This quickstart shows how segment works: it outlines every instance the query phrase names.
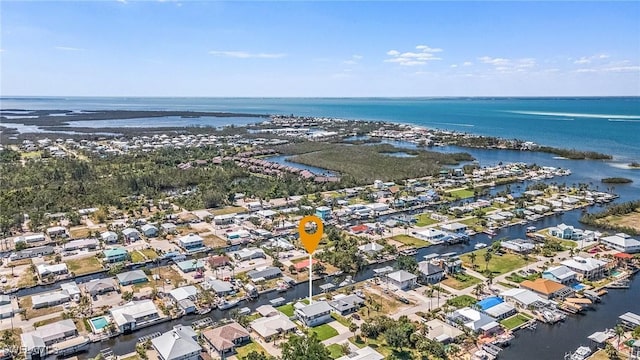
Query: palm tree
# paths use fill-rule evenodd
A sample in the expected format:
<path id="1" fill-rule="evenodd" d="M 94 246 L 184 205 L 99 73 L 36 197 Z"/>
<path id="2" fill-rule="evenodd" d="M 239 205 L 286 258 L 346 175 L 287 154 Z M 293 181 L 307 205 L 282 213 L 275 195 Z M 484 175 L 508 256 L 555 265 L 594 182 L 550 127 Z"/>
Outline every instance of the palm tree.
<path id="1" fill-rule="evenodd" d="M 487 275 L 487 280 L 488 284 L 492 284 L 492 282 L 495 277 L 495 276 L 492 272 L 488 274 Z"/>
<path id="2" fill-rule="evenodd" d="M 614 329 L 615 334 L 617 337 L 617 345 L 616 350 L 620 349 L 620 344 L 621 338 L 625 333 L 625 332 L 624 328 L 620 325 L 616 325 Z"/>
<path id="3" fill-rule="evenodd" d="M 469 255 L 469 258 L 471 262 L 473 270 L 474 268 L 475 270 L 475 261 L 477 257 L 477 254 L 475 252 L 471 252 Z"/>
<path id="4" fill-rule="evenodd" d="M 474 291 L 474 292 L 478 298 L 479 298 L 482 293 L 484 289 L 484 285 L 483 283 L 479 283 L 475 286 Z"/>
<path id="5" fill-rule="evenodd" d="M 488 251 L 484 254 L 485 266 L 486 264 L 485 270 L 487 270 L 488 272 L 489 267 L 489 263 L 492 257 L 492 253 Z"/>

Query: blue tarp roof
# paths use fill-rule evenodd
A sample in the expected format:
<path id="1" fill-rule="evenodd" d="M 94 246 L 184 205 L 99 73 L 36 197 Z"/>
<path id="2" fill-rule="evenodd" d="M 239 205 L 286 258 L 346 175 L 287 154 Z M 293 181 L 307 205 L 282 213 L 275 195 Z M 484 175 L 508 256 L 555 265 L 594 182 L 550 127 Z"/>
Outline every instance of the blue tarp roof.
<path id="1" fill-rule="evenodd" d="M 486 310 L 495 306 L 503 302 L 502 298 L 496 297 L 490 297 L 482 300 L 477 303 L 477 305 L 480 309 L 485 310 Z"/>

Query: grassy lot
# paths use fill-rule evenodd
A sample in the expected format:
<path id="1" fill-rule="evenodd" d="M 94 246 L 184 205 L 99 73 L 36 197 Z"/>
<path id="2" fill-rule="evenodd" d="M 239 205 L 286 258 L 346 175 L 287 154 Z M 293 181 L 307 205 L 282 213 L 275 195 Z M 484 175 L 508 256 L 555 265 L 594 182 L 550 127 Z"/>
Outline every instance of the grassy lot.
<path id="1" fill-rule="evenodd" d="M 156 259 L 158 256 L 158 255 L 155 251 L 155 250 L 148 248 L 150 249 L 144 249 L 139 251 L 143 254 L 150 260 Z"/>
<path id="2" fill-rule="evenodd" d="M 77 275 L 85 274 L 94 272 L 104 269 L 99 259 L 93 256 L 79 259 L 72 259 L 64 261 L 67 265 L 70 272 L 72 272 Z"/>
<path id="3" fill-rule="evenodd" d="M 9 264 L 10 265 L 13 267 L 15 267 L 27 265 L 31 265 L 32 263 L 32 259 L 28 258 L 27 259 L 23 259 L 11 261 Z"/>
<path id="4" fill-rule="evenodd" d="M 461 295 L 454 298 L 448 299 L 446 302 L 448 305 L 453 306 L 459 309 L 462 308 L 470 306 L 478 302 L 479 301 L 475 298 L 469 295 Z"/>
<path id="5" fill-rule="evenodd" d="M 330 351 L 330 355 L 332 359 L 336 359 L 343 356 L 344 354 L 342 346 L 339 344 L 333 344 L 326 347 Z"/>
<path id="6" fill-rule="evenodd" d="M 417 226 L 421 227 L 431 225 L 438 223 L 439 223 L 439 221 L 431 218 L 429 214 L 421 214 L 417 216 L 417 220 L 416 225 Z"/>
<path id="7" fill-rule="evenodd" d="M 309 331 L 317 334 L 319 341 L 323 341 L 338 335 L 338 331 L 329 325 L 327 324 L 323 324 L 309 329 Z"/>
<path id="8" fill-rule="evenodd" d="M 62 315 L 61 315 L 48 319 L 40 321 L 38 321 L 33 324 L 34 328 L 36 328 L 62 320 Z"/>
<path id="9" fill-rule="evenodd" d="M 209 247 L 213 249 L 214 248 L 218 248 L 227 246 L 227 241 L 215 235 L 211 234 L 210 235 L 202 236 L 204 245 Z"/>
<path id="10" fill-rule="evenodd" d="M 388 346 L 382 336 L 377 339 L 371 339 L 363 337 L 361 342 L 357 342 L 354 337 L 349 338 L 349 341 L 355 345 L 360 348 L 367 346 L 369 346 L 381 354 L 386 358 L 390 358 L 394 359 L 405 360 L 417 359 L 418 354 L 413 354 L 408 350 L 398 351 Z"/>
<path id="11" fill-rule="evenodd" d="M 71 228 L 70 227 L 69 232 L 71 238 L 85 238 L 89 236 L 89 232 L 91 231 L 88 227 L 84 226 Z"/>
<path id="12" fill-rule="evenodd" d="M 505 279 L 512 282 L 516 283 L 520 283 L 525 280 L 530 280 L 532 281 L 536 279 L 541 277 L 541 273 L 535 273 L 527 276 L 523 276 L 520 274 L 515 272 L 512 274 L 508 275 Z"/>
<path id="13" fill-rule="evenodd" d="M 477 232 L 481 232 L 485 229 L 484 228 L 480 223 L 481 220 L 475 217 L 471 217 L 471 218 L 466 219 L 458 221 L 458 222 L 463 224 L 466 225 L 472 229 Z"/>
<path id="14" fill-rule="evenodd" d="M 448 196 L 449 195 L 455 198 L 461 199 L 465 199 L 474 197 L 474 192 L 470 190 L 466 189 L 459 189 L 448 192 Z"/>
<path id="15" fill-rule="evenodd" d="M 247 315 L 246 318 L 249 322 L 253 321 L 262 317 L 259 313 L 252 313 L 254 314 Z"/>
<path id="16" fill-rule="evenodd" d="M 633 212 L 624 215 L 608 216 L 604 218 L 596 220 L 598 223 L 607 224 L 612 224 L 621 227 L 628 227 L 640 232 L 640 207 Z"/>
<path id="17" fill-rule="evenodd" d="M 130 252 L 129 254 L 131 258 L 131 262 L 135 263 L 147 261 L 144 255 L 140 252 L 136 250 L 137 251 Z"/>
<path id="18" fill-rule="evenodd" d="M 494 253 L 490 259 L 488 269 L 494 273 L 500 274 L 504 274 L 511 271 L 522 268 L 528 264 L 536 261 L 534 257 L 529 257 L 529 260 L 525 260 L 522 256 L 509 253 L 505 253 L 501 255 L 498 255 Z M 486 248 L 479 250 L 473 252 L 476 254 L 475 264 L 478 265 L 478 270 L 484 270 L 486 268 L 486 263 L 484 257 L 488 249 Z M 471 268 L 471 261 L 468 254 L 460 256 L 465 266 Z"/>
<path id="19" fill-rule="evenodd" d="M 525 323 L 530 320 L 530 318 L 523 314 L 517 314 L 515 315 L 510 317 L 499 322 L 505 327 L 511 330 Z"/>
<path id="20" fill-rule="evenodd" d="M 210 211 L 214 216 L 219 215 L 223 215 L 237 213 L 243 213 L 247 211 L 244 207 L 238 207 L 240 206 L 236 207 L 227 207 L 219 209 L 212 210 Z"/>
<path id="21" fill-rule="evenodd" d="M 19 308 L 24 309 L 25 311 L 26 320 L 36 318 L 41 316 L 55 313 L 60 312 L 63 310 L 61 306 L 48 307 L 36 309 L 32 309 L 32 300 L 30 296 L 26 296 L 19 299 Z"/>
<path id="22" fill-rule="evenodd" d="M 294 314 L 295 309 L 294 308 L 293 304 L 286 304 L 276 308 L 277 310 L 281 312 L 287 316 L 292 317 Z"/>
<path id="23" fill-rule="evenodd" d="M 162 280 L 169 279 L 174 286 L 176 286 L 185 280 L 177 271 L 172 268 L 167 266 L 168 267 L 161 267 L 156 270 L 152 270 L 153 274 L 158 274 Z"/>
<path id="24" fill-rule="evenodd" d="M 36 159 L 41 157 L 41 151 L 31 151 L 29 152 L 23 152 L 20 154 L 23 159 Z"/>
<path id="25" fill-rule="evenodd" d="M 396 235 L 390 238 L 396 241 L 400 242 L 405 245 L 412 246 L 417 248 L 426 247 L 430 245 L 431 245 L 428 241 L 422 240 L 408 235 L 404 235 L 403 234 L 399 235 Z"/>
<path id="26" fill-rule="evenodd" d="M 28 287 L 33 286 L 37 284 L 37 278 L 35 273 L 31 266 L 28 266 L 22 273 L 19 278 L 17 286 L 20 287 Z"/>
<path id="27" fill-rule="evenodd" d="M 243 359 L 247 357 L 249 353 L 255 351 L 259 353 L 261 352 L 265 354 L 269 354 L 268 353 L 261 345 L 256 342 L 251 342 L 241 347 L 236 347 L 237 354 L 237 358 L 239 359 Z"/>
<path id="28" fill-rule="evenodd" d="M 461 290 L 479 283 L 482 281 L 477 278 L 467 274 L 456 274 L 452 276 L 449 276 L 441 282 L 442 284 L 450 287 L 457 290 Z"/>
<path id="29" fill-rule="evenodd" d="M 341 315 L 334 312 L 331 313 L 332 318 L 344 326 L 348 328 L 351 323 L 351 321 L 345 317 Z"/>

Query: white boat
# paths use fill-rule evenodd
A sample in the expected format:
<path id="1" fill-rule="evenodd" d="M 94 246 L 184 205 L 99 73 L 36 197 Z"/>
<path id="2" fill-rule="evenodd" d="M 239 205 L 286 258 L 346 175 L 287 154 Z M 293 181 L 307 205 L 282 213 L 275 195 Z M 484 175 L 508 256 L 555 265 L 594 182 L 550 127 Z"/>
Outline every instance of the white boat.
<path id="1" fill-rule="evenodd" d="M 221 310 L 224 310 L 229 309 L 238 305 L 239 301 L 240 300 L 233 300 L 229 301 L 223 300 L 218 304 L 218 308 Z"/>
<path id="2" fill-rule="evenodd" d="M 481 249 L 487 247 L 487 244 L 485 243 L 476 243 L 474 246 L 474 247 L 476 250 Z"/>
<path id="3" fill-rule="evenodd" d="M 576 351 L 570 354 L 566 354 L 565 356 L 565 360 L 584 360 L 588 358 L 591 354 L 592 352 L 590 348 L 585 346 L 581 346 L 576 349 Z"/>

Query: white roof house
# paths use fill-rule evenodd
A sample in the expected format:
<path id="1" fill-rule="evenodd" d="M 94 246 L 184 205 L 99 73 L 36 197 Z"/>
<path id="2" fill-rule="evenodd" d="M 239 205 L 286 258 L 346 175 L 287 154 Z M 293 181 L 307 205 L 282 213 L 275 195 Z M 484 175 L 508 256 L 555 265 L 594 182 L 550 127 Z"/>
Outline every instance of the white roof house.
<path id="1" fill-rule="evenodd" d="M 363 252 L 370 253 L 375 253 L 383 250 L 384 246 L 379 244 L 375 242 L 370 242 L 372 243 L 365 244 L 358 247 L 359 250 Z"/>
<path id="2" fill-rule="evenodd" d="M 465 333 L 463 331 L 442 321 L 438 319 L 434 319 L 429 321 L 425 324 L 429 331 L 426 335 L 427 338 L 443 343 L 449 342 L 460 336 Z"/>
<path id="3" fill-rule="evenodd" d="M 501 326 L 496 321 L 496 319 L 470 307 L 464 307 L 466 308 L 459 309 L 447 315 L 447 319 L 451 322 L 460 324 L 475 332 L 483 331 L 487 332 L 495 329 Z"/>
<path id="4" fill-rule="evenodd" d="M 538 308 L 543 307 L 551 303 L 550 301 L 541 297 L 532 291 L 525 289 L 518 288 L 514 288 L 503 292 L 499 295 L 506 301 L 518 304 L 522 308 L 528 308 L 531 306 Z"/>
<path id="5" fill-rule="evenodd" d="M 605 275 L 607 262 L 593 258 L 586 258 L 577 256 L 561 262 L 561 265 L 567 266 L 567 267 L 576 272 L 584 278 L 589 280 L 602 277 Z"/>
<path id="6" fill-rule="evenodd" d="M 77 328 L 72 319 L 67 319 L 42 326 L 33 331 L 21 334 L 22 344 L 26 351 L 38 348 L 48 346 L 72 336 L 77 335 Z"/>
<path id="7" fill-rule="evenodd" d="M 170 296 L 176 300 L 176 301 L 180 301 L 186 299 L 195 299 L 198 293 L 198 291 L 196 287 L 192 285 L 187 285 L 189 286 L 185 286 L 174 289 L 169 292 Z"/>
<path id="8" fill-rule="evenodd" d="M 187 360 L 198 359 L 200 353 L 202 349 L 196 339 L 198 335 L 190 326 L 177 325 L 171 330 L 151 340 L 152 345 L 158 353 L 161 360 Z"/>
<path id="9" fill-rule="evenodd" d="M 347 355 L 337 358 L 337 360 L 380 360 L 384 359 L 384 356 L 369 346 L 364 347 L 359 349 Z"/>
<path id="10" fill-rule="evenodd" d="M 287 316 L 281 313 L 279 313 L 273 316 L 259 318 L 255 320 L 250 323 L 249 327 L 255 331 L 258 335 L 264 339 L 267 339 L 273 336 L 283 332 L 287 332 L 293 330 L 297 328 L 296 324 L 291 321 Z"/>
<path id="11" fill-rule="evenodd" d="M 39 276 L 41 277 L 46 276 L 52 274 L 56 275 L 57 274 L 64 274 L 68 272 L 67 264 L 63 263 L 59 263 L 61 264 L 55 264 L 51 265 L 47 264 L 39 264 L 36 268 Z"/>
<path id="12" fill-rule="evenodd" d="M 159 317 L 158 311 L 152 300 L 143 300 L 141 301 L 134 301 L 127 303 L 122 306 L 110 309 L 110 313 L 116 325 L 122 330 L 126 327 L 133 329 L 135 327 L 148 322 Z"/>
<path id="13" fill-rule="evenodd" d="M 566 285 L 566 284 L 575 280 L 578 274 L 566 266 L 562 265 L 559 266 L 551 267 L 543 272 L 542 277 L 548 279 L 553 280 Z"/>
<path id="14" fill-rule="evenodd" d="M 116 233 L 112 231 L 107 231 L 100 234 L 103 241 L 108 242 L 112 242 L 117 241 L 118 237 L 117 233 Z"/>
<path id="15" fill-rule="evenodd" d="M 443 239 L 448 235 L 446 232 L 436 229 L 432 228 L 428 228 L 428 229 L 421 231 L 415 232 L 415 235 L 419 238 L 426 240 L 435 244 L 442 242 L 442 238 Z"/>
<path id="16" fill-rule="evenodd" d="M 416 284 L 417 280 L 417 276 L 404 270 L 399 270 L 386 275 L 390 282 L 398 288 L 403 289 L 409 288 Z"/>
<path id="17" fill-rule="evenodd" d="M 632 238 L 628 235 L 623 233 L 619 233 L 614 235 L 600 238 L 600 242 L 603 244 L 618 251 L 628 253 L 630 254 L 640 252 L 640 241 Z"/>

